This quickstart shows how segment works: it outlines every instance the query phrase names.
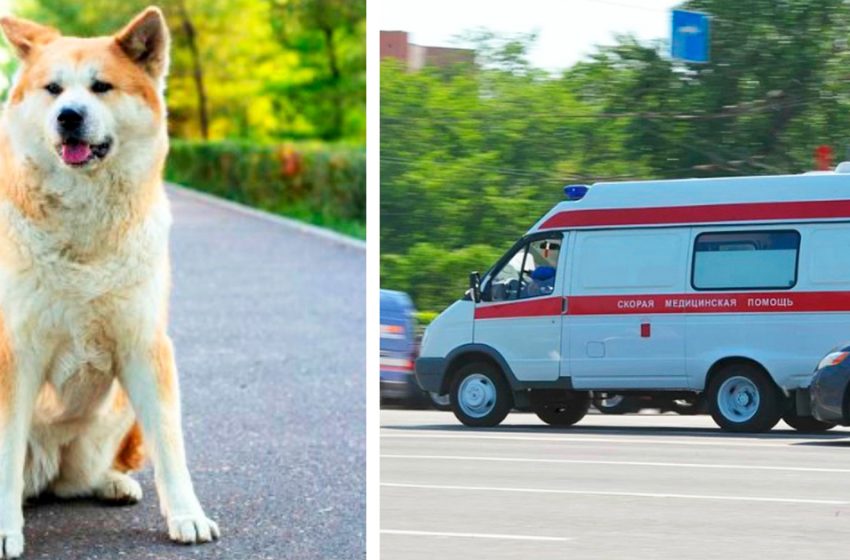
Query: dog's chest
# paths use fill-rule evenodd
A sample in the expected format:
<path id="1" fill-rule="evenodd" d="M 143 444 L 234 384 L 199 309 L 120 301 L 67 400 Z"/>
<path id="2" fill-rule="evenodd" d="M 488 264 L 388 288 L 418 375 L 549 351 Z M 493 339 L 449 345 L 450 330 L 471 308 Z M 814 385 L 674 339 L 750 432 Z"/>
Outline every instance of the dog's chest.
<path id="1" fill-rule="evenodd" d="M 91 232 L 76 232 L 65 227 L 39 228 L 26 221 L 11 221 L 13 239 L 21 255 L 13 267 L 0 267 L 0 304 L 5 317 L 13 321 L 10 327 L 19 343 L 40 353 L 52 355 L 51 379 L 58 387 L 77 371 L 89 369 L 93 371 L 111 371 L 113 357 L 119 344 L 136 339 L 158 319 L 158 311 L 167 291 L 167 235 L 170 216 L 166 206 L 134 226 L 121 231 L 105 228 Z"/>
<path id="2" fill-rule="evenodd" d="M 28 338 L 32 344 L 41 345 L 46 356 L 52 354 L 48 375 L 55 387 L 60 387 L 74 375 L 83 374 L 90 377 L 99 373 L 111 376 L 118 340 L 130 338 L 133 328 L 140 326 L 143 320 L 138 314 L 138 301 L 145 298 L 138 292 L 144 289 L 138 275 L 117 273 L 110 267 L 87 266 L 83 267 L 59 261 L 32 271 L 30 277 L 22 281 L 16 297 L 27 302 L 19 301 L 16 307 L 25 313 L 20 334 Z"/>

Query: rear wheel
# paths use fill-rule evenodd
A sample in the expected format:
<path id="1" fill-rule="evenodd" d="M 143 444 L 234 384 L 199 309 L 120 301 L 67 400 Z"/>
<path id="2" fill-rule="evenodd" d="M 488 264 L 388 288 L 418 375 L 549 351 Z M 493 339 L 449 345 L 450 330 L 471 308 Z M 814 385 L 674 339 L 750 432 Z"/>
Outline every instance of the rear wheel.
<path id="1" fill-rule="evenodd" d="M 733 363 L 725 367 L 713 377 L 708 388 L 709 410 L 716 423 L 724 430 L 736 432 L 762 432 L 770 430 L 780 419 L 784 411 L 784 399 L 782 394 L 765 372 L 754 365 L 746 363 Z"/>
<path id="2" fill-rule="evenodd" d="M 543 422 L 555 426 L 570 426 L 581 420 L 588 412 L 591 402 L 590 394 L 586 392 L 565 391 L 553 396 L 550 391 L 546 391 L 547 397 L 534 403 L 534 412 Z"/>
<path id="3" fill-rule="evenodd" d="M 782 418 L 784 422 L 796 430 L 805 433 L 814 433 L 826 431 L 836 426 L 837 424 L 820 421 L 810 416 L 799 416 L 792 410 L 785 414 Z"/>
<path id="4" fill-rule="evenodd" d="M 449 395 L 451 409 L 457 418 L 465 425 L 476 427 L 492 427 L 498 425 L 507 415 L 513 405 L 513 399 L 512 394 L 500 371 L 491 364 L 484 362 L 474 362 L 461 367 L 455 375 Z"/>
<path id="5" fill-rule="evenodd" d="M 634 399 L 623 395 L 615 394 L 602 394 L 604 395 L 595 396 L 592 401 L 595 408 L 604 414 L 623 414 L 637 411 L 639 408 Z"/>

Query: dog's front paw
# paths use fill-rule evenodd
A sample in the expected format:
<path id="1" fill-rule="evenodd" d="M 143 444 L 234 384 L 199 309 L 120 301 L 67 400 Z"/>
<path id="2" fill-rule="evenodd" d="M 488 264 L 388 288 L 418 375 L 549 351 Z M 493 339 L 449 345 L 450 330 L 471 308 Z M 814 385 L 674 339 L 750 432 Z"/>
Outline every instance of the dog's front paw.
<path id="1" fill-rule="evenodd" d="M 24 546 L 24 538 L 22 533 L 18 532 L 12 532 L 6 533 L 0 532 L 0 559 L 11 559 L 18 558 L 23 554 Z"/>
<path id="2" fill-rule="evenodd" d="M 218 525 L 213 521 L 209 519 L 202 513 L 195 515 L 184 515 L 170 516 L 168 519 L 169 536 L 173 541 L 186 544 L 191 544 L 205 542 L 209 542 L 220 537 L 220 533 Z"/>

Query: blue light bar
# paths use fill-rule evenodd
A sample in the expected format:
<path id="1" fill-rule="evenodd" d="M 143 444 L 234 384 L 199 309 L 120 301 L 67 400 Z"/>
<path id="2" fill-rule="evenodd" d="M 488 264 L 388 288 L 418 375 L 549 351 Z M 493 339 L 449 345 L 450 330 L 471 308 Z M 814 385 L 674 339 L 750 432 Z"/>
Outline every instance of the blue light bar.
<path id="1" fill-rule="evenodd" d="M 568 185 L 564 187 L 564 192 L 566 199 L 571 201 L 575 201 L 579 200 L 585 196 L 589 189 L 589 187 L 585 185 Z"/>

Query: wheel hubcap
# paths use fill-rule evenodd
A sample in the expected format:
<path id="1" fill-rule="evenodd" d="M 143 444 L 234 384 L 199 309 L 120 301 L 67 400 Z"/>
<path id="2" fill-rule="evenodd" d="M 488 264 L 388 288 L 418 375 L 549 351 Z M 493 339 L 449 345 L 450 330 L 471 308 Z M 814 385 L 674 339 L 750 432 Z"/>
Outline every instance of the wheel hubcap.
<path id="1" fill-rule="evenodd" d="M 609 408 L 618 406 L 622 403 L 624 399 L 624 395 L 612 395 L 610 396 L 606 396 L 601 402 L 603 407 Z"/>
<path id="2" fill-rule="evenodd" d="M 744 422 L 753 418 L 759 409 L 760 397 L 758 389 L 751 379 L 741 376 L 735 376 L 725 380 L 718 391 L 717 400 L 718 408 L 725 418 L 735 422 Z"/>
<path id="3" fill-rule="evenodd" d="M 458 403 L 462 411 L 467 415 L 474 418 L 480 418 L 485 416 L 491 412 L 496 404 L 496 390 L 490 379 L 482 374 L 475 373 L 468 376 L 462 381 L 458 391 Z"/>

